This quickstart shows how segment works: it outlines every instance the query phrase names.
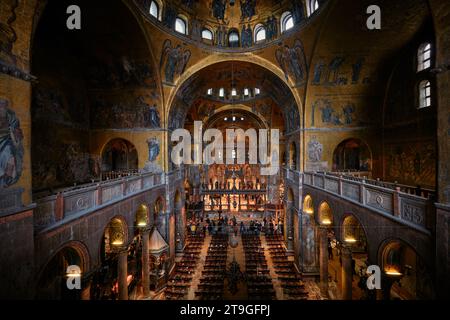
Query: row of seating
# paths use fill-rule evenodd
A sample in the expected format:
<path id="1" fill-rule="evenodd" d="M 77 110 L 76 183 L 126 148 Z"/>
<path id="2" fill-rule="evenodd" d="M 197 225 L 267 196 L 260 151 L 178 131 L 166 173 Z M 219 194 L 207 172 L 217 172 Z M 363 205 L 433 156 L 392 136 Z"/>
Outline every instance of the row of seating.
<path id="1" fill-rule="evenodd" d="M 274 269 L 278 279 L 281 283 L 285 297 L 291 300 L 302 300 L 307 298 L 307 294 L 301 277 L 294 265 L 293 261 L 289 261 L 283 242 L 284 240 L 282 235 L 265 235 L 268 248 L 273 264 Z"/>
<path id="2" fill-rule="evenodd" d="M 201 280 L 195 293 L 195 297 L 200 300 L 222 300 L 224 291 L 224 283 L 226 268 L 228 248 L 228 234 L 214 234 L 212 237 L 211 242 L 208 248 L 207 254 L 203 268 Z"/>
<path id="3" fill-rule="evenodd" d="M 191 285 L 192 280 L 200 255 L 201 250 L 204 243 L 204 237 L 200 235 L 189 235 L 187 238 L 187 243 L 181 261 L 176 264 L 175 270 L 168 282 L 165 292 L 165 296 L 167 300 L 183 300 L 187 298 L 187 294 Z"/>
<path id="4" fill-rule="evenodd" d="M 276 298 L 275 291 L 270 277 L 270 273 L 264 252 L 264 248 L 262 246 L 260 237 L 256 235 L 242 234 L 242 240 L 245 257 L 245 264 L 247 288 L 249 300 L 272 300 Z"/>

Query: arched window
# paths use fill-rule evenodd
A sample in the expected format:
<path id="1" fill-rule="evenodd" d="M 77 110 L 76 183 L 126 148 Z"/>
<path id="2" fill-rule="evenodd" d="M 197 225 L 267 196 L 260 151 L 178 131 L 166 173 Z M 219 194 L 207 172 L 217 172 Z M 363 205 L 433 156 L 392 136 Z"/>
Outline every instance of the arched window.
<path id="1" fill-rule="evenodd" d="M 237 31 L 230 31 L 228 39 L 230 48 L 231 47 L 238 47 L 239 45 L 239 35 Z"/>
<path id="2" fill-rule="evenodd" d="M 249 90 L 250 89 L 246 88 L 244 90 L 244 96 L 247 97 L 249 96 Z"/>
<path id="3" fill-rule="evenodd" d="M 288 12 L 284 12 L 281 17 L 281 31 L 282 33 L 293 28 L 294 26 L 294 20 L 293 16 L 291 12 L 287 11 Z"/>
<path id="4" fill-rule="evenodd" d="M 213 89 L 211 88 L 210 87 L 207 91 L 207 95 L 210 96 L 213 94 Z"/>
<path id="5" fill-rule="evenodd" d="M 152 1 L 150 5 L 150 11 L 149 11 L 151 15 L 157 19 L 159 19 L 159 15 L 160 9 L 158 3 L 156 1 Z"/>
<path id="6" fill-rule="evenodd" d="M 213 34 L 210 30 L 205 28 L 204 30 L 203 28 L 202 35 L 202 39 L 208 40 L 212 41 L 213 39 Z"/>
<path id="7" fill-rule="evenodd" d="M 317 0 L 309 0 L 309 6 L 308 10 L 309 12 L 309 16 L 313 14 L 313 13 L 319 9 L 319 1 Z"/>
<path id="8" fill-rule="evenodd" d="M 187 25 L 187 23 L 185 19 L 179 16 L 178 16 L 175 21 L 175 31 L 176 31 L 182 34 L 188 34 Z"/>
<path id="9" fill-rule="evenodd" d="M 423 108 L 432 106 L 431 105 L 431 85 L 430 81 L 426 80 L 420 82 L 419 87 L 419 108 Z"/>
<path id="10" fill-rule="evenodd" d="M 231 93 L 232 97 L 233 97 L 237 96 L 237 91 L 234 87 L 231 91 Z"/>
<path id="11" fill-rule="evenodd" d="M 431 67 L 431 58 L 432 60 L 431 53 L 431 44 L 429 43 L 424 43 L 420 47 L 419 46 L 417 59 L 418 59 L 417 67 L 417 71 L 419 72 L 427 69 Z"/>
<path id="12" fill-rule="evenodd" d="M 372 163 L 372 159 L 370 149 L 366 143 L 359 139 L 350 138 L 341 142 L 335 149 L 333 153 L 333 165 L 332 170 L 340 172 L 341 171 L 371 171 Z"/>
<path id="13" fill-rule="evenodd" d="M 259 95 L 260 93 L 260 89 L 259 88 L 255 88 L 255 95 Z"/>
<path id="14" fill-rule="evenodd" d="M 257 42 L 264 41 L 266 38 L 266 30 L 264 26 L 265 25 L 259 24 L 255 27 L 254 31 L 255 33 L 254 38 L 255 36 L 255 42 Z"/>
<path id="15" fill-rule="evenodd" d="M 220 88 L 219 91 L 219 97 L 223 98 L 225 95 L 224 88 Z"/>

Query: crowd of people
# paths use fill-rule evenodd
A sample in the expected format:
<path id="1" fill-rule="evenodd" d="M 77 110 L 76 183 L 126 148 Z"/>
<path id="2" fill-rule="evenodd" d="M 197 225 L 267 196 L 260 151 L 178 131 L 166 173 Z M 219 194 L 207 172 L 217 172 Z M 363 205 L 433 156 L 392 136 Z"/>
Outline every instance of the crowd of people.
<path id="1" fill-rule="evenodd" d="M 226 215 L 221 217 L 220 215 L 218 219 L 202 218 L 195 220 L 189 220 L 186 227 L 187 229 L 187 233 L 193 235 L 197 234 L 212 235 L 234 233 L 237 237 L 238 233 L 243 234 L 258 235 L 261 233 L 273 235 L 279 234 L 284 235 L 284 227 L 281 219 L 276 220 L 271 218 L 268 219 L 264 217 L 262 221 L 258 220 L 251 220 L 246 223 L 243 221 L 238 222 L 234 215 L 230 218 Z"/>

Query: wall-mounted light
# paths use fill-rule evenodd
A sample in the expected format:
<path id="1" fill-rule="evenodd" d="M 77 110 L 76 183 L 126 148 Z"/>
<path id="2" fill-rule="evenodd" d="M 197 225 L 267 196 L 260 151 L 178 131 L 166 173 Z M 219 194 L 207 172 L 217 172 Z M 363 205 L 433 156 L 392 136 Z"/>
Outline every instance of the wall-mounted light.
<path id="1" fill-rule="evenodd" d="M 116 246 L 120 246 L 123 245 L 123 241 L 121 240 L 116 240 L 112 242 L 112 245 Z"/>
<path id="2" fill-rule="evenodd" d="M 387 275 L 393 277 L 398 277 L 403 275 L 400 271 L 393 267 L 389 267 L 385 269 L 386 276 Z"/>
<path id="3" fill-rule="evenodd" d="M 326 218 L 323 218 L 325 219 L 321 219 L 323 220 L 321 221 L 323 225 L 331 225 L 331 220 Z"/>
<path id="4" fill-rule="evenodd" d="M 355 238 L 351 237 L 346 237 L 344 240 L 345 242 L 350 243 L 356 243 L 357 241 Z"/>

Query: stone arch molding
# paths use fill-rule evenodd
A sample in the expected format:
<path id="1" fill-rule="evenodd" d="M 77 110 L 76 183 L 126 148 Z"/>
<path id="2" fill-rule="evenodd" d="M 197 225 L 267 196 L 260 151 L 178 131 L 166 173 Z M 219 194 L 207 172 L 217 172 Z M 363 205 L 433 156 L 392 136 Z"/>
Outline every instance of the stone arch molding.
<path id="1" fill-rule="evenodd" d="M 258 56 L 247 54 L 231 54 L 226 56 L 211 55 L 199 61 L 195 64 L 187 69 L 175 82 L 175 86 L 167 97 L 166 104 L 165 124 L 169 123 L 168 119 L 172 108 L 176 98 L 176 96 L 183 84 L 192 76 L 204 69 L 215 64 L 226 62 L 245 62 L 257 65 L 272 73 L 289 88 L 297 105 L 300 118 L 303 114 L 303 108 L 304 110 L 302 99 L 298 91 L 295 89 L 293 84 L 289 83 L 286 79 L 283 71 L 272 62 Z"/>

